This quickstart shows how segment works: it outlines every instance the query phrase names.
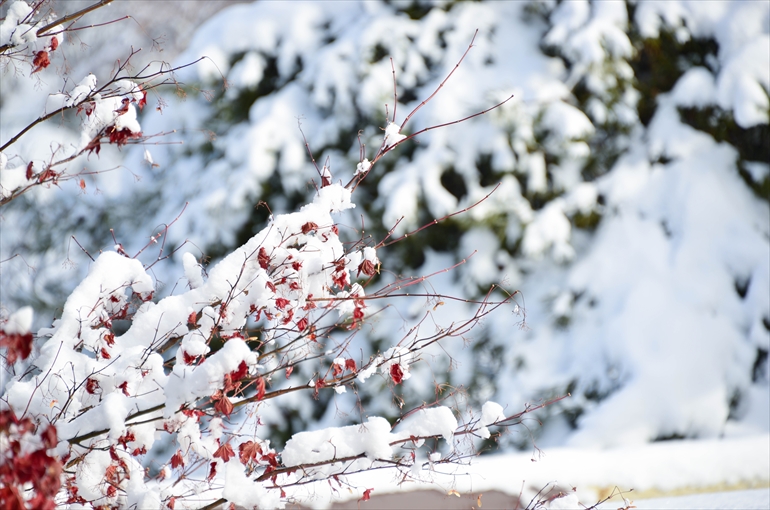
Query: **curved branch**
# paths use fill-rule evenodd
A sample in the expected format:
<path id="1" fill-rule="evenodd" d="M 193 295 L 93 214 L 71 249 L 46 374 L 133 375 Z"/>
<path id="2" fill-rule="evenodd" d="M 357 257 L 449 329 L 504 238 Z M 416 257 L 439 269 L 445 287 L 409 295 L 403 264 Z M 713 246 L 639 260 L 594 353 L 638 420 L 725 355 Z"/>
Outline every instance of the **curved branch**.
<path id="1" fill-rule="evenodd" d="M 76 19 L 86 14 L 113 2 L 115 0 L 100 0 L 99 2 L 74 13 L 69 15 L 66 15 L 54 21 L 43 27 L 36 32 L 36 37 L 43 37 L 47 31 L 60 25 Z"/>

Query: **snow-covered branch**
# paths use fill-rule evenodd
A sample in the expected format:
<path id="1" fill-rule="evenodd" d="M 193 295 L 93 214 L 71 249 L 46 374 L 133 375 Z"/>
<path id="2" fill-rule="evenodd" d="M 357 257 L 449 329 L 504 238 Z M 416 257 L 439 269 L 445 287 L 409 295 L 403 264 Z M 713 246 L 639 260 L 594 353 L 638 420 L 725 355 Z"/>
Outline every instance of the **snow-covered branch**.
<path id="1" fill-rule="evenodd" d="M 72 86 L 67 85 L 79 77 L 70 76 L 67 65 L 59 66 L 57 73 L 64 83 L 61 90 L 49 92 L 45 104 L 44 111 L 4 141 L 0 140 L 0 207 L 40 185 L 56 185 L 67 180 L 80 179 L 81 187 L 86 186 L 81 177 L 92 173 L 84 170 L 73 172 L 60 168 L 83 156 L 99 155 L 102 144 L 113 144 L 119 148 L 129 144 L 145 143 L 150 139 L 164 136 L 169 133 L 144 134 L 137 119 L 137 109 L 142 110 L 147 103 L 148 92 L 165 85 L 182 86 L 175 78 L 175 72 L 202 61 L 204 57 L 180 66 L 172 67 L 163 61 L 146 64 L 138 71 L 133 70 L 133 62 L 141 49 L 131 48 L 126 57 L 118 61 L 114 69 L 103 84 L 98 84 L 96 74 L 90 73 Z M 88 14 L 108 4 L 113 0 L 103 0 L 73 14 L 54 19 L 54 15 L 41 13 L 42 1 L 32 6 L 21 0 L 16 0 L 10 5 L 8 13 L 0 26 L 0 63 L 6 72 L 13 66 L 15 79 L 27 81 L 50 66 L 66 32 L 90 27 L 75 28 L 71 25 L 51 34 L 52 29 L 66 23 L 73 23 Z M 33 128 L 61 117 L 73 110 L 80 119 L 81 129 L 78 142 L 68 145 L 51 139 L 51 156 L 46 160 L 36 160 L 22 153 L 9 154 L 9 150 L 25 136 L 31 136 Z M 20 74 L 17 66 L 30 66 L 29 78 Z M 13 165 L 14 158 L 22 162 Z"/>
<path id="2" fill-rule="evenodd" d="M 43 441 L 49 453 L 30 459 L 14 449 L 3 465 L 17 468 L 27 461 L 61 473 L 62 489 L 54 481 L 35 489 L 35 498 L 71 504 L 154 507 L 215 505 L 225 501 L 246 506 L 279 507 L 288 499 L 284 489 L 365 469 L 387 467 L 410 471 L 416 464 L 415 452 L 427 439 L 444 438 L 449 455 L 431 454 L 431 464 L 458 462 L 468 455 L 455 440 L 456 436 L 490 437 L 488 426 L 513 423 L 527 411 L 506 418 L 498 404 L 487 404 L 478 418 L 460 425 L 455 414 L 461 411 L 436 403 L 405 412 L 394 427 L 384 418 L 370 417 L 360 425 L 297 433 L 279 451 L 257 435 L 229 431 L 242 407 L 257 416 L 269 401 L 278 406 L 295 392 L 355 392 L 376 374 L 394 388 L 409 381 L 412 367 L 432 345 L 465 336 L 492 312 L 512 303 L 516 293 L 495 297 L 496 285 L 479 301 L 414 288 L 465 263 L 465 259 L 450 267 L 419 277 L 399 278 L 368 294 L 382 267 L 376 250 L 399 240 L 362 238 L 348 243 L 341 238 L 337 217 L 354 207 L 351 187 L 331 182 L 320 170 L 321 184 L 312 201 L 295 212 L 271 217 L 265 228 L 206 272 L 190 251 L 181 257 L 189 290 L 154 301 L 155 281 L 149 271 L 156 261 L 145 265 L 138 259 L 150 244 L 131 258 L 116 240 L 115 250 L 96 256 L 87 276 L 68 297 L 60 317 L 36 334 L 45 340 L 30 363 L 32 310 L 19 310 L 1 327 L 8 371 L 19 369 L 2 398 L 5 428 L 0 428 L 3 440 L 20 448 Z M 161 83 L 140 85 L 138 81 L 169 77 L 176 69 L 125 75 L 132 53 L 100 88 L 91 74 L 71 91 L 49 97 L 52 112 L 29 124 L 2 148 L 11 145 L 38 124 L 66 110 L 86 111 L 81 144 L 72 156 L 46 166 L 46 178 L 27 174 L 27 183 L 10 191 L 7 202 L 33 186 L 58 177 L 51 168 L 85 153 L 98 153 L 102 139 L 122 145 L 142 136 L 133 104 L 143 107 L 148 89 Z M 411 298 L 435 300 L 454 299 L 476 307 L 469 314 L 424 334 L 431 311 L 427 312 L 394 345 L 365 359 L 350 356 L 353 338 L 392 301 Z M 24 499 L 20 490 L 34 482 L 10 468 L 4 473 L 9 497 Z M 390 122 L 374 162 L 407 137 L 400 135 Z M 412 234 L 476 207 L 492 193 L 471 206 L 430 222 Z M 160 463 L 156 476 L 147 477 L 141 459 Z M 173 221 L 150 240 L 164 238 Z M 370 171 L 359 164 L 358 180 Z M 409 444 L 410 459 L 398 452 Z M 246 479 L 254 489 L 242 491 Z"/>

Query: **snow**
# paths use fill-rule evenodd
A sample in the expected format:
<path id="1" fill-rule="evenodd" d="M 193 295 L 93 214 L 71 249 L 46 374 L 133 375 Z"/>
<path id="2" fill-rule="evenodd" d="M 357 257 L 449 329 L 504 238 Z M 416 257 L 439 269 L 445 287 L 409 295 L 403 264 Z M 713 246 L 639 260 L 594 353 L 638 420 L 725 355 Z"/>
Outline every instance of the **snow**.
<path id="1" fill-rule="evenodd" d="M 426 436 L 441 435 L 450 446 L 453 443 L 454 433 L 458 427 L 458 423 L 451 409 L 445 406 L 421 409 L 401 422 L 396 429 L 395 434 L 398 439 L 407 439 L 412 436 L 417 437 Z"/>
<path id="2" fill-rule="evenodd" d="M 393 146 L 397 144 L 406 138 L 406 135 L 400 134 L 400 126 L 393 122 L 389 122 L 385 129 L 385 136 L 382 144 L 383 148 L 387 148 Z"/>
<path id="3" fill-rule="evenodd" d="M 357 378 L 359 382 L 363 383 L 370 377 L 375 374 L 379 365 L 382 361 L 382 357 L 378 355 L 378 357 L 370 361 L 369 365 L 358 373 Z"/>
<path id="4" fill-rule="evenodd" d="M 542 257 L 548 249 L 552 249 L 553 258 L 558 261 L 565 261 L 574 257 L 574 251 L 570 244 L 571 228 L 570 222 L 564 214 L 562 205 L 554 201 L 537 214 L 534 220 L 527 228 L 522 245 L 523 250 L 529 257 Z"/>
<path id="5" fill-rule="evenodd" d="M 226 464 L 226 477 L 225 488 L 221 496 L 234 504 L 247 508 L 269 508 L 280 509 L 285 508 L 285 503 L 280 500 L 280 493 L 273 491 L 268 491 L 261 483 L 256 483 L 247 477 L 242 464 L 236 460 L 232 460 Z"/>
<path id="6" fill-rule="evenodd" d="M 386 419 L 379 417 L 370 417 L 364 424 L 344 427 L 338 427 L 298 433 L 293 435 L 286 445 L 281 455 L 282 462 L 286 466 L 298 466 L 304 464 L 313 464 L 334 459 L 341 459 L 365 454 L 369 459 L 389 458 L 394 454 L 390 442 L 391 438 L 390 431 L 391 427 Z"/>
<path id="7" fill-rule="evenodd" d="M 716 103 L 717 95 L 716 88 L 713 75 L 706 69 L 702 67 L 693 67 L 687 71 L 677 82 L 672 93 L 673 98 L 676 103 L 684 107 L 705 107 L 710 105 Z"/>
<path id="8" fill-rule="evenodd" d="M 577 139 L 589 136 L 594 133 L 594 127 L 587 116 L 577 108 L 560 101 L 555 101 L 548 106 L 544 112 L 542 122 L 544 128 L 553 131 L 562 139 Z"/>
<path id="9" fill-rule="evenodd" d="M 309 297 L 336 298 L 334 319 L 353 315 L 357 298 L 377 291 L 359 282 L 347 290 L 331 289 L 332 263 L 341 260 L 350 283 L 362 261 L 372 261 L 384 286 L 403 275 L 439 272 L 477 251 L 469 261 L 419 290 L 476 299 L 493 283 L 517 294 L 517 304 L 487 317 L 473 335 L 447 339 L 419 356 L 404 345 L 468 316 L 469 305 L 404 300 L 383 313 L 367 305 L 366 325 L 345 353 L 328 351 L 311 370 L 321 373 L 344 359 L 369 360 L 349 388 L 339 383 L 321 422 L 314 421 L 309 390 L 283 401 L 310 430 L 296 434 L 282 454 L 294 465 L 334 457 L 333 448 L 369 457 L 354 467 L 369 468 L 377 456 L 391 458 L 394 438 L 428 433 L 443 436 L 442 452 L 419 451 L 413 471 L 449 488 L 464 477 L 441 478 L 458 441 L 453 437 L 462 414 L 445 407 L 416 411 L 393 431 L 384 419 L 426 401 L 445 376 L 456 386 L 474 383 L 469 399 L 479 421 L 478 437 L 491 438 L 487 425 L 543 397 L 572 392 L 572 396 L 532 417 L 545 425 L 531 434 L 546 455 L 535 463 L 521 453 L 478 459 L 472 489 L 519 491 L 509 474 L 528 480 L 527 493 L 552 480 L 578 486 L 580 503 L 591 503 L 600 487 L 617 486 L 665 492 L 767 480 L 770 374 L 760 355 L 769 351 L 770 209 L 755 191 L 770 175 L 768 161 L 753 161 L 733 138 L 719 139 L 686 123 L 681 108 L 711 109 L 745 129 L 763 129 L 768 122 L 770 79 L 770 6 L 765 2 L 695 2 L 671 0 L 660 2 L 545 2 L 529 10 L 524 2 L 437 4 L 419 20 L 384 2 L 238 5 L 213 17 L 197 31 L 180 63 L 207 54 L 211 59 L 179 73 L 192 92 L 227 77 L 230 88 L 212 101 L 190 94 L 185 104 L 164 94 L 165 110 L 137 112 L 133 104 L 120 116 L 121 98 L 93 96 L 94 112 L 81 112 L 77 129 L 46 122 L 0 155 L 0 191 L 5 199 L 36 180 L 26 178 L 27 163 L 49 162 L 54 146 L 68 155 L 83 148 L 104 127 L 151 132 L 180 130 L 173 143 L 123 152 L 79 159 L 70 170 L 88 169 L 88 196 L 65 184 L 34 190 L 2 210 L 2 313 L 22 330 L 32 329 L 32 314 L 18 305 L 33 297 L 59 311 L 54 325 L 39 332 L 38 374 L 2 383 L 12 408 L 29 409 L 50 420 L 58 414 L 62 438 L 107 428 L 112 441 L 133 427 L 136 447 L 156 441 L 154 426 L 126 424 L 133 411 L 167 403 L 175 408 L 212 395 L 244 360 L 251 374 L 272 370 L 276 360 L 261 361 L 237 336 L 199 365 L 184 360 L 209 354 L 208 336 L 242 332 L 252 305 L 276 315 L 262 325 L 296 324 Z M 637 119 L 634 30 L 649 38 L 670 30 L 679 42 L 714 39 L 716 50 L 694 64 L 683 59 L 673 88 L 649 98 L 656 107 L 646 126 Z M 67 54 L 76 69 L 51 96 L 3 74 L 3 133 L 16 132 L 41 113 L 78 104 L 97 90 L 95 67 Z M 476 28 L 481 29 L 467 58 L 435 98 L 410 119 L 411 132 L 478 112 L 515 92 L 514 100 L 482 117 L 425 133 L 406 143 L 395 118 L 381 131 L 383 109 L 393 95 L 390 60 L 375 55 L 393 56 L 400 97 L 415 97 L 398 107 L 399 119 L 435 90 L 463 53 Z M 423 267 L 407 268 L 398 246 L 374 252 L 368 235 L 394 229 L 394 237 L 483 199 L 501 181 L 496 193 L 463 215 L 436 227 L 442 249 L 418 244 Z M 221 420 L 182 418 L 174 410 L 149 415 L 176 429 L 183 455 L 211 460 L 226 427 Z M 103 217 L 133 254 L 147 242 L 147 225 L 167 225 L 189 200 L 190 205 L 163 240 L 182 251 L 158 264 L 149 249 L 142 264 L 105 249 Z M 236 458 L 216 478 L 233 502 L 278 506 L 277 496 L 248 480 Z M 0 27 L 0 41 L 42 49 L 32 25 L 16 25 L 30 10 L 25 2 L 12 2 Z M 274 57 L 277 87 L 236 112 L 241 121 L 227 124 L 223 111 L 260 89 Z M 239 249 L 234 241 L 253 228 L 251 211 L 260 199 L 272 207 L 268 226 Z M 110 345 L 106 323 L 127 304 L 137 309 L 131 328 Z M 260 247 L 267 247 L 275 279 L 295 280 L 302 290 L 266 291 L 271 278 L 255 259 Z M 70 235 L 83 242 L 96 261 L 78 253 L 79 269 L 63 270 Z M 296 126 L 298 117 L 319 162 L 326 185 L 319 184 Z M 528 433 L 516 429 L 498 438 L 505 449 L 530 445 Z M 262 403 L 254 417 L 279 430 L 286 420 Z M 345 408 L 361 395 L 368 400 L 363 426 Z M 182 347 L 164 358 L 150 349 L 177 337 Z M 98 476 L 83 467 L 77 474 L 97 498 Z M 130 482 L 137 499 L 157 497 L 137 476 Z M 204 269 L 198 261 L 214 250 L 233 253 Z M 372 168 L 369 158 L 398 143 L 389 160 Z M 361 485 L 387 493 L 394 485 L 373 477 Z M 367 177 L 355 195 L 341 185 L 354 176 Z M 111 460 L 103 451 L 90 464 L 102 473 Z M 137 85 L 126 81 L 118 91 L 138 100 Z M 131 168 L 119 174 L 91 175 L 91 169 Z M 74 388 L 86 379 L 99 384 L 95 393 Z M 698 499 L 655 504 L 707 506 Z M 315 471 L 319 480 L 346 466 Z M 28 261 L 9 257 L 35 247 Z M 42 324 L 52 314 L 36 310 L 33 318 Z M 394 364 L 403 375 L 402 385 L 393 384 Z M 285 216 L 303 196 L 309 204 Z M 573 505 L 574 499 L 560 498 L 550 506 Z M 319 228 L 298 235 L 309 221 Z M 281 343 L 268 332 L 259 341 Z M 658 441 L 674 437 L 698 438 L 691 441 Z M 397 400 L 382 385 L 397 387 Z M 45 379 L 47 369 L 62 376 Z"/>
<path id="10" fill-rule="evenodd" d="M 661 510 L 675 508 L 679 510 L 731 510 L 735 509 L 748 510 L 763 510 L 770 507 L 770 489 L 765 488 L 745 491 L 722 492 L 706 494 L 697 494 L 685 496 L 656 498 L 639 500 L 632 502 L 638 510 Z M 615 508 L 615 505 L 608 502 L 598 508 Z"/>
<path id="11" fill-rule="evenodd" d="M 3 198 L 10 197 L 15 190 L 31 184 L 35 180 L 26 178 L 26 166 L 22 165 L 9 167 L 7 163 L 7 157 L 2 153 L 2 171 L 0 174 L 0 194 Z"/>
<path id="12" fill-rule="evenodd" d="M 21 308 L 11 315 L 3 325 L 3 330 L 8 334 L 25 334 L 31 331 L 34 312 L 31 306 Z"/>
<path id="13" fill-rule="evenodd" d="M 34 26 L 27 23 L 19 23 L 25 21 L 32 11 L 32 7 L 24 1 L 18 0 L 11 3 L 0 27 L 0 45 L 10 44 L 19 45 L 35 41 L 37 31 Z"/>
<path id="14" fill-rule="evenodd" d="M 419 490 L 438 489 L 446 492 L 452 488 L 462 494 L 481 494 L 491 491 L 499 491 L 517 497 L 521 491 L 523 501 L 528 502 L 541 489 L 555 485 L 568 492 L 575 488 L 574 497 L 560 503 L 560 508 L 584 508 L 572 505 L 576 498 L 582 506 L 590 507 L 615 489 L 626 492 L 625 497 L 639 508 L 696 508 L 698 503 L 704 505 L 698 508 L 744 508 L 739 501 L 747 501 L 747 508 L 765 508 L 762 503 L 768 499 L 770 435 L 765 434 L 748 438 L 715 440 L 673 441 L 608 449 L 553 448 L 525 453 L 487 455 L 475 458 L 470 466 L 444 466 L 432 472 L 427 481 L 396 485 L 375 471 L 351 475 L 348 480 L 358 486 L 375 488 L 373 494 L 392 494 Z M 325 497 L 315 500 L 314 508 L 328 508 L 333 502 L 351 500 L 358 496 L 324 490 L 322 483 L 316 482 L 312 486 L 292 489 L 291 494 L 316 493 Z M 703 494 L 721 486 L 740 486 L 766 487 L 755 491 Z M 650 499 L 650 495 L 704 492 L 685 498 L 679 507 L 679 498 Z M 614 510 L 621 506 L 622 500 L 617 495 L 599 508 Z"/>
<path id="15" fill-rule="evenodd" d="M 359 163 L 356 167 L 355 174 L 353 174 L 357 176 L 359 175 L 363 175 L 367 173 L 371 167 L 371 164 L 368 159 L 365 159 Z"/>
<path id="16" fill-rule="evenodd" d="M 506 417 L 501 405 L 495 402 L 489 401 L 482 406 L 482 415 L 480 421 L 481 425 L 486 426 L 504 420 Z"/>
<path id="17" fill-rule="evenodd" d="M 768 122 L 768 101 L 766 91 L 770 89 L 770 44 L 768 30 L 770 19 L 770 6 L 763 2 L 744 2 L 736 3 L 725 1 L 704 3 L 680 1 L 659 2 L 640 2 L 635 15 L 642 35 L 655 37 L 663 25 L 680 26 L 679 36 L 685 41 L 693 37 L 714 37 L 720 46 L 719 57 L 721 65 L 716 77 L 717 100 L 722 108 L 734 111 L 736 122 L 745 128 Z"/>
<path id="18" fill-rule="evenodd" d="M 201 287 L 204 282 L 201 273 L 201 267 L 193 254 L 189 252 L 185 252 L 183 256 L 183 261 L 185 274 L 191 289 L 195 289 Z"/>

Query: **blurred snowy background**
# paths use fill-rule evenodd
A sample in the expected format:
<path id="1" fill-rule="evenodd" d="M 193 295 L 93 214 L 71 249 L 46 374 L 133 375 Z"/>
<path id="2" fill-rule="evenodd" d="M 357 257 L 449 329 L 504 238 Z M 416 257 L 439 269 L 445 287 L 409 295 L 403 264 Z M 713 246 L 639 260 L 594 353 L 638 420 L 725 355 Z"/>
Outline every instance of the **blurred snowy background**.
<path id="1" fill-rule="evenodd" d="M 264 200 L 274 213 L 292 210 L 314 194 L 310 180 L 316 176 L 297 126 L 298 119 L 318 162 L 329 160 L 335 180 L 349 181 L 359 157 L 358 130 L 371 155 L 381 140 L 386 103 L 393 104 L 392 56 L 398 80 L 397 123 L 439 85 L 479 30 L 473 49 L 441 92 L 408 123 L 407 132 L 469 116 L 515 94 L 503 107 L 464 123 L 426 133 L 382 160 L 360 188 L 349 226 L 381 238 L 402 216 L 397 235 L 477 202 L 500 182 L 498 190 L 479 206 L 379 252 L 384 267 L 398 274 L 424 274 L 445 268 L 476 252 L 470 260 L 426 289 L 464 297 L 481 297 L 492 282 L 521 292 L 520 311 L 504 310 L 487 319 L 464 344 L 446 344 L 441 356 L 417 365 L 401 396 L 411 405 L 434 399 L 434 384 L 464 385 L 471 403 L 497 400 L 511 413 L 539 400 L 569 393 L 573 396 L 543 411 L 537 418 L 497 439 L 503 450 L 568 447 L 589 448 L 637 445 L 664 440 L 766 437 L 770 430 L 770 127 L 770 2 L 601 1 L 597 2 L 192 2 L 119 0 L 96 13 L 94 22 L 134 17 L 64 40 L 61 59 L 32 79 L 19 79 L 11 63 L 0 74 L 0 142 L 4 142 L 46 108 L 40 89 L 61 87 L 55 66 L 69 66 L 74 76 L 108 72 L 130 46 L 143 48 L 140 58 L 184 64 L 205 55 L 208 59 L 178 75 L 183 88 L 148 96 L 149 106 L 139 118 L 145 134 L 177 130 L 155 145 L 109 150 L 75 163 L 92 169 L 116 168 L 88 178 L 85 191 L 73 182 L 29 193 L 0 210 L 0 261 L 21 253 L 0 266 L 3 311 L 33 304 L 40 326 L 49 323 L 88 268 L 89 259 L 70 240 L 72 235 L 91 252 L 112 249 L 111 228 L 122 244 L 135 250 L 190 203 L 170 234 L 173 246 L 185 242 L 196 257 L 214 262 L 261 229 L 269 213 L 257 204 Z M 296 430 L 360 420 L 353 395 L 322 396 L 317 401 L 298 397 L 291 408 L 274 409 L 265 419 L 280 444 Z M 47 160 L 54 141 L 66 146 L 79 138 L 75 121 L 64 119 L 41 126 L 5 154 L 10 158 Z M 384 319 L 360 335 L 371 351 L 401 336 L 401 322 Z M 368 390 L 359 395 L 367 413 L 397 417 L 390 392 Z M 161 295 L 183 288 L 182 253 L 158 272 Z M 766 485 L 770 464 L 764 438 L 750 455 Z M 434 312 L 437 323 L 468 311 L 464 306 L 447 304 Z M 401 310 L 401 320 L 418 317 L 435 302 Z M 91 2 L 64 2 L 72 11 Z"/>

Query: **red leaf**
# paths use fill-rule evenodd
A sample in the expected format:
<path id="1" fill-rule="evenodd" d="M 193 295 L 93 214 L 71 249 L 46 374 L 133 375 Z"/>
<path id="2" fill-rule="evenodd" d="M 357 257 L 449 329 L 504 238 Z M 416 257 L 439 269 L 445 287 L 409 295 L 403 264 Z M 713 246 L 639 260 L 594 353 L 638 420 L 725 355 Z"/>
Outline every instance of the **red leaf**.
<path id="1" fill-rule="evenodd" d="M 276 286 L 270 281 L 269 280 L 266 284 L 266 288 L 270 289 L 272 292 L 276 292 Z"/>
<path id="2" fill-rule="evenodd" d="M 292 366 L 290 366 L 286 368 L 286 378 L 288 379 L 293 371 L 294 367 Z"/>
<path id="3" fill-rule="evenodd" d="M 282 298 L 277 298 L 275 304 L 277 309 L 281 310 L 285 309 L 286 306 L 290 303 L 288 299 Z"/>
<path id="4" fill-rule="evenodd" d="M 174 510 L 175 506 L 176 497 L 172 496 L 167 503 L 167 507 L 171 510 Z"/>
<path id="5" fill-rule="evenodd" d="M 107 129 L 106 133 L 109 137 L 109 143 L 116 143 L 119 147 L 127 144 L 128 140 L 142 137 L 142 132 L 134 132 L 126 128 L 118 130 L 113 126 L 111 126 Z"/>
<path id="6" fill-rule="evenodd" d="M 20 333 L 13 333 L 9 334 L 2 330 L 0 330 L 0 347 L 6 347 L 7 351 L 6 356 L 7 362 L 10 366 L 18 359 L 24 360 L 31 354 L 33 339 L 32 333 L 18 334 Z"/>
<path id="7" fill-rule="evenodd" d="M 318 399 L 318 394 L 320 389 L 324 388 L 326 385 L 326 383 L 324 379 L 319 377 L 315 382 L 314 387 L 314 398 Z"/>
<path id="8" fill-rule="evenodd" d="M 146 102 L 147 92 L 143 90 L 141 85 L 138 85 L 138 88 L 142 91 L 143 95 L 141 99 L 139 100 L 138 105 L 139 109 L 142 110 L 144 106 L 146 106 L 147 100 Z"/>
<path id="9" fill-rule="evenodd" d="M 218 448 L 215 452 L 213 456 L 215 458 L 222 458 L 224 462 L 228 462 L 235 454 L 232 447 L 229 443 L 225 443 Z"/>
<path id="10" fill-rule="evenodd" d="M 219 392 L 216 392 L 219 394 L 220 398 L 217 399 L 214 408 L 219 412 L 223 414 L 228 417 L 233 411 L 234 407 L 230 400 Z M 216 397 L 212 397 L 213 400 Z"/>
<path id="11" fill-rule="evenodd" d="M 186 351 L 182 351 L 184 364 L 188 365 L 192 365 L 195 361 L 198 356 L 190 354 L 189 355 Z"/>
<path id="12" fill-rule="evenodd" d="M 275 452 L 271 452 L 267 454 L 266 454 L 261 457 L 261 461 L 267 461 L 272 468 L 276 468 L 278 465 Z M 267 469 L 264 474 L 268 473 Z"/>
<path id="13" fill-rule="evenodd" d="M 95 151 L 98 157 L 100 151 L 100 147 L 101 143 L 100 138 L 98 135 L 92 139 L 83 150 L 84 152 L 88 152 L 89 155 Z M 88 115 L 88 110 L 87 113 Z"/>
<path id="14" fill-rule="evenodd" d="M 118 388 L 120 388 L 125 396 L 130 396 L 127 389 L 127 385 L 128 381 L 125 381 L 119 385 Z"/>
<path id="15" fill-rule="evenodd" d="M 110 353 L 105 349 L 107 348 L 102 348 L 100 352 L 101 357 L 105 359 L 111 359 L 111 357 Z"/>
<path id="16" fill-rule="evenodd" d="M 113 332 L 108 332 L 104 337 L 105 342 L 110 346 L 113 346 L 115 342 L 115 336 Z"/>
<path id="17" fill-rule="evenodd" d="M 26 170 L 26 174 L 25 176 L 27 180 L 31 180 L 34 175 L 33 167 L 33 163 L 34 162 L 30 161 L 27 166 Z"/>
<path id="18" fill-rule="evenodd" d="M 362 272 L 367 276 L 373 276 L 376 271 L 374 264 L 369 260 L 364 260 L 358 267 L 358 276 Z"/>
<path id="19" fill-rule="evenodd" d="M 339 365 L 341 364 L 334 363 L 332 366 L 332 372 L 334 377 L 337 377 L 343 374 L 344 370 L 343 366 Z"/>
<path id="20" fill-rule="evenodd" d="M 123 106 L 113 111 L 118 114 L 118 116 L 122 115 L 128 112 L 129 108 L 130 101 L 129 99 L 124 97 L 121 102 Z"/>
<path id="21" fill-rule="evenodd" d="M 4 502 L 4 508 L 14 509 L 26 509 L 26 504 L 24 499 L 21 495 L 18 488 L 12 486 L 10 487 L 0 487 L 0 501 Z"/>
<path id="22" fill-rule="evenodd" d="M 210 465 L 210 472 L 207 478 L 209 481 L 213 479 L 216 475 L 216 462 L 211 462 Z"/>
<path id="23" fill-rule="evenodd" d="M 352 359 L 346 359 L 345 364 L 345 368 L 353 372 L 356 372 L 357 370 L 356 362 Z"/>
<path id="24" fill-rule="evenodd" d="M 179 450 L 172 456 L 171 461 L 171 466 L 175 469 L 179 467 L 184 467 L 184 459 L 182 455 L 181 450 Z"/>
<path id="25" fill-rule="evenodd" d="M 390 374 L 392 379 L 395 384 L 400 384 L 403 379 L 403 371 L 398 363 L 393 363 L 390 367 Z"/>
<path id="26" fill-rule="evenodd" d="M 256 386 L 257 392 L 256 396 L 258 401 L 262 400 L 264 398 L 265 394 L 265 381 L 263 377 L 259 377 L 256 381 Z"/>
<path id="27" fill-rule="evenodd" d="M 127 449 L 127 443 L 136 440 L 134 433 L 132 431 L 128 431 L 127 433 L 122 436 L 118 438 L 117 442 Z"/>
<path id="28" fill-rule="evenodd" d="M 370 500 L 370 498 L 371 492 L 375 489 L 371 488 L 365 490 L 362 497 L 359 501 L 364 500 L 362 501 L 366 501 Z"/>
<path id="29" fill-rule="evenodd" d="M 239 454 L 240 460 L 243 464 L 247 464 L 251 461 L 255 461 L 258 455 L 262 455 L 262 449 L 260 444 L 252 441 L 248 441 L 239 445 Z"/>
<path id="30" fill-rule="evenodd" d="M 196 329 L 198 328 L 197 321 L 197 315 L 195 311 L 194 311 L 189 314 L 187 321 L 187 324 L 189 329 Z"/>
<path id="31" fill-rule="evenodd" d="M 31 72 L 34 74 L 49 66 L 50 64 L 49 54 L 46 50 L 41 50 L 36 53 L 33 59 L 32 65 L 34 66 L 34 70 Z"/>
<path id="32" fill-rule="evenodd" d="M 318 229 L 318 225 L 316 223 L 312 222 L 308 222 L 303 225 L 302 224 L 301 230 L 303 234 L 307 234 L 312 231 L 314 231 Z"/>
<path id="33" fill-rule="evenodd" d="M 58 444 L 56 428 L 54 425 L 49 425 L 43 432 L 41 435 L 41 438 L 46 449 L 54 448 Z"/>
<path id="34" fill-rule="evenodd" d="M 338 271 L 340 272 L 336 272 L 332 275 L 332 279 L 335 286 L 340 289 L 344 289 L 348 282 L 348 276 L 347 272 L 343 271 Z"/>
<path id="35" fill-rule="evenodd" d="M 98 381 L 92 378 L 88 378 L 86 382 L 86 391 L 90 394 L 94 394 L 100 387 Z"/>
<path id="36" fill-rule="evenodd" d="M 199 418 L 205 414 L 203 411 L 196 409 L 182 409 L 182 412 L 185 416 L 190 417 L 195 417 L 197 422 Z"/>
<path id="37" fill-rule="evenodd" d="M 242 379 L 248 375 L 248 367 L 245 361 L 241 361 L 239 365 L 237 370 L 230 373 L 231 381 L 238 381 Z"/>
<path id="38" fill-rule="evenodd" d="M 297 322 L 297 327 L 300 332 L 304 331 L 307 328 L 308 324 L 308 319 L 304 317 Z"/>
<path id="39" fill-rule="evenodd" d="M 51 52 L 55 51 L 58 47 L 59 43 L 58 38 L 55 36 L 51 38 L 50 49 Z"/>
<path id="40" fill-rule="evenodd" d="M 258 262 L 260 266 L 261 267 L 266 270 L 268 269 L 269 259 L 269 257 L 265 248 L 261 247 L 258 253 Z"/>
<path id="41" fill-rule="evenodd" d="M 300 271 L 301 267 L 302 267 L 302 263 L 298 261 L 296 261 L 292 263 L 292 268 L 296 271 Z"/>

